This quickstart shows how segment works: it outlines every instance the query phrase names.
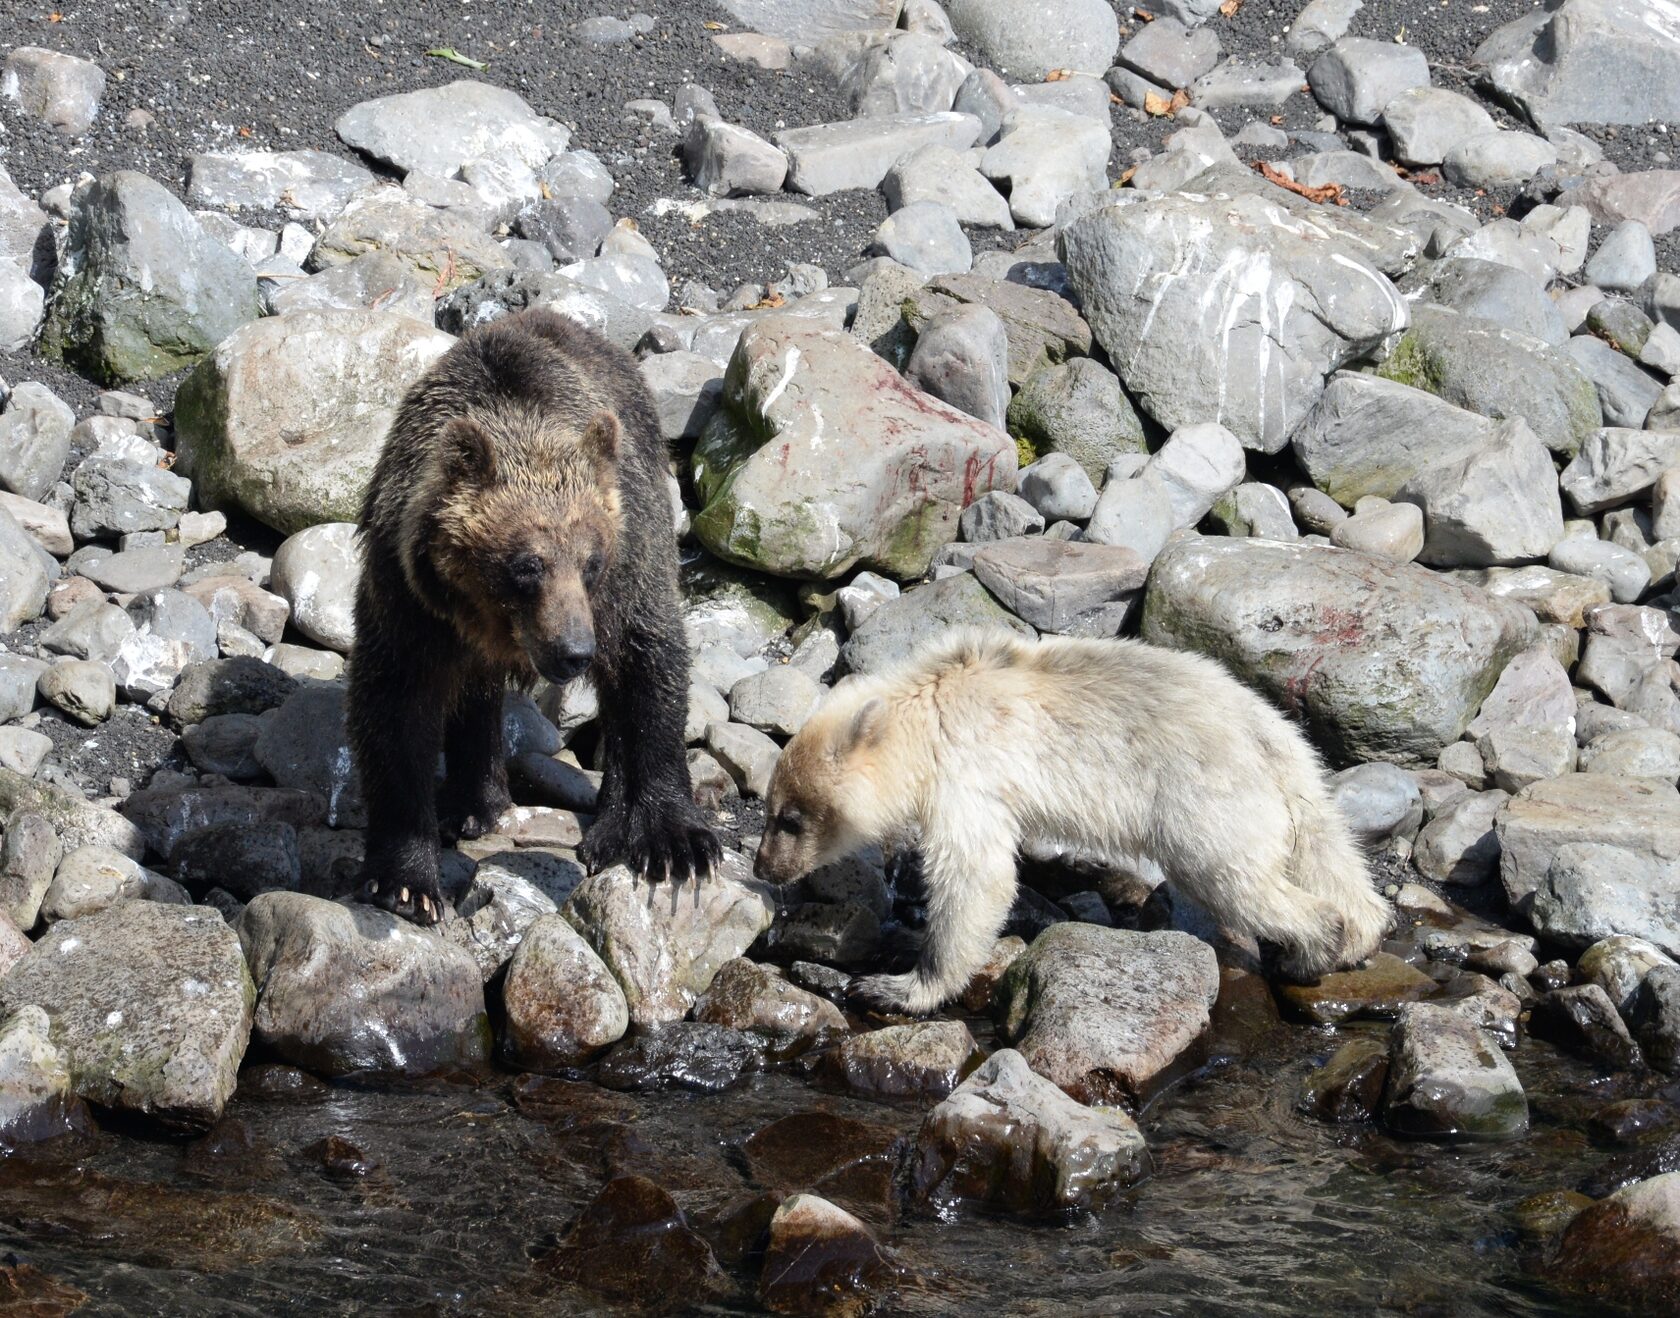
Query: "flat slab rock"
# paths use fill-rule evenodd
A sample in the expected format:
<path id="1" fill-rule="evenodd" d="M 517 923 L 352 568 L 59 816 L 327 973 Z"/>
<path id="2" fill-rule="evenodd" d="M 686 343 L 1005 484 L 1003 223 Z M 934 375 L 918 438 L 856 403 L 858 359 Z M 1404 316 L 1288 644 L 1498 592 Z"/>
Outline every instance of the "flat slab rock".
<path id="1" fill-rule="evenodd" d="M 1404 765 L 1432 766 L 1442 747 L 1459 739 L 1510 659 L 1530 645 L 1536 627 L 1530 611 L 1428 570 L 1337 548 L 1239 539 L 1184 537 L 1169 544 L 1154 563 L 1145 599 L 1142 634 L 1147 642 L 1211 654 L 1280 704 L 1303 713 L 1315 740 L 1337 762 L 1387 760 Z"/>
<path id="2" fill-rule="evenodd" d="M 252 899 L 240 920 L 239 937 L 258 990 L 253 1036 L 275 1056 L 328 1077 L 364 1073 L 428 1074 L 487 1060 L 490 1031 L 477 964 L 466 950 L 377 908 L 343 905 L 298 893 L 269 892 Z"/>
<path id="3" fill-rule="evenodd" d="M 125 900 L 88 917 L 59 921 L 0 982 L 0 1020 L 28 1006 L 40 1007 L 49 1017 L 51 1038 L 69 1067 L 73 1092 L 88 1102 L 179 1128 L 205 1128 L 216 1122 L 232 1094 L 251 1033 L 254 989 L 235 935 L 214 909 Z"/>
<path id="4" fill-rule="evenodd" d="M 1377 953 L 1361 968 L 1327 974 L 1311 985 L 1279 984 L 1275 991 L 1281 1002 L 1299 1017 L 1317 1024 L 1337 1024 L 1347 1020 L 1365 1018 L 1393 1019 L 1405 1004 L 1427 997 L 1436 990 L 1435 981 L 1412 965 L 1389 953 Z"/>
<path id="5" fill-rule="evenodd" d="M 756 321 L 741 337 L 726 373 L 722 404 L 695 448 L 692 473 L 704 507 L 693 518 L 696 533 L 708 549 L 730 562 L 780 575 L 830 579 L 862 567 L 909 579 L 924 573 L 938 547 L 956 538 L 958 517 L 966 506 L 993 488 L 1013 489 L 1017 474 L 1016 447 L 1005 433 L 919 391 L 856 339 L 785 316 Z"/>
<path id="6" fill-rule="evenodd" d="M 1215 954 L 1205 942 L 1177 930 L 1143 933 L 1070 922 L 1048 928 L 1010 967 L 997 987 L 996 1001 L 1001 1004 L 1001 1031 L 1033 1069 L 1080 1102 L 1144 1102 L 1167 1077 L 1175 1062 L 1200 1039 L 1209 1026 L 1209 1011 L 1218 994 L 1219 978 Z"/>
<path id="7" fill-rule="evenodd" d="M 1148 1171 L 1150 1162 L 1142 1133 L 1129 1115 L 1117 1107 L 1088 1107 L 1074 1101 L 1031 1068 L 1020 1052 L 1004 1048 L 987 1059 L 947 1098 L 928 1113 L 918 1133 L 910 1173 L 914 1198 L 952 1208 L 969 1202 L 1020 1213 L 1051 1214 L 1095 1209 Z"/>
<path id="8" fill-rule="evenodd" d="M 620 865 L 583 879 L 561 912 L 597 953 L 624 990 L 632 1025 L 644 1029 L 684 1019 L 725 963 L 740 956 L 772 924 L 776 906 L 770 889 L 750 877 L 745 859 L 728 852 L 716 875 L 700 883 L 648 883 Z"/>

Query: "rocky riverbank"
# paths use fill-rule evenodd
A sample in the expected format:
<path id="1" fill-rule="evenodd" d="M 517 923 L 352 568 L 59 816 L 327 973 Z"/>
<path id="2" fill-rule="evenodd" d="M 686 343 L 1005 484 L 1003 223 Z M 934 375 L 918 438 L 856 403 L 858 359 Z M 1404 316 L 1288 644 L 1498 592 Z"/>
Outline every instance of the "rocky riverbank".
<path id="1" fill-rule="evenodd" d="M 1174 0 L 1134 10 L 1098 0 L 734 0 L 621 13 L 561 4 L 527 29 L 412 3 L 252 41 L 241 17 L 190 3 L 0 18 L 0 1245 L 0 1290 L 46 1311 L 195 1310 L 206 1277 L 233 1267 L 278 1312 L 298 1299 L 477 1312 L 627 1307 L 940 1312 L 942 1277 L 961 1295 L 1084 1307 L 1122 1292 L 1184 1296 L 1224 1223 L 1249 1251 L 1217 1268 L 1230 1312 L 1259 1312 L 1291 1293 L 1330 1313 L 1393 1303 L 1370 1253 L 1417 1293 L 1501 1313 L 1673 1305 L 1680 1260 L 1680 177 L 1665 149 L 1680 108 L 1680 29 L 1628 0 L 1482 6 Z M 731 841 L 721 875 L 674 888 L 576 864 L 597 786 L 593 692 L 542 688 L 505 702 L 512 808 L 494 833 L 446 856 L 447 918 L 434 932 L 341 899 L 366 818 L 342 729 L 359 495 L 401 393 L 466 329 L 532 304 L 580 318 L 637 355 L 669 441 L 693 673 L 687 734 L 695 785 Z M 1148 641 L 1212 654 L 1304 722 L 1396 908 L 1395 936 L 1367 968 L 1287 987 L 1155 875 L 1026 856 L 1023 894 L 985 972 L 936 1020 L 885 1020 L 847 1011 L 848 976 L 906 962 L 923 915 L 913 856 L 863 856 L 776 891 L 749 876 L 763 793 L 780 748 L 839 676 L 876 669 L 953 624 Z M 427 1242 L 431 1281 L 373 1230 Z M 994 1276 L 1018 1252 L 1030 1287 Z"/>

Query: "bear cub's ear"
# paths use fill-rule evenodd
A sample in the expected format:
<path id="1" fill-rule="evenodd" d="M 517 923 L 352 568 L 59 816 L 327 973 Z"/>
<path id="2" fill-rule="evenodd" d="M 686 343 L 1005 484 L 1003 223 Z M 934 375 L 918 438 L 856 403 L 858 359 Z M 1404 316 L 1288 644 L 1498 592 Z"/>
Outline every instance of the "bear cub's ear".
<path id="1" fill-rule="evenodd" d="M 493 443 L 488 433 L 475 421 L 466 417 L 455 417 L 444 427 L 440 439 L 444 465 L 452 479 L 474 484 L 491 484 L 497 477 L 497 463 Z"/>
<path id="2" fill-rule="evenodd" d="M 622 427 L 617 415 L 607 411 L 601 411 L 594 414 L 586 425 L 579 441 L 580 450 L 598 465 L 604 468 L 616 467 L 622 439 Z"/>
<path id="3" fill-rule="evenodd" d="M 879 742 L 887 730 L 888 714 L 885 701 L 879 697 L 872 697 L 857 710 L 845 732 L 837 749 L 842 753 L 869 747 Z"/>

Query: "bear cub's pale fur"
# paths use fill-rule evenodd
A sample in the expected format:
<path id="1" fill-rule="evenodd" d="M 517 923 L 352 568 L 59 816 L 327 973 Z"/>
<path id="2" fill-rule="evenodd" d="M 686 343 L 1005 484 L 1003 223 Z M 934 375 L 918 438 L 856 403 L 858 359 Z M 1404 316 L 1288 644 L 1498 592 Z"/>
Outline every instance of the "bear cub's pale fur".
<path id="1" fill-rule="evenodd" d="M 1390 908 L 1372 888 L 1365 859 L 1330 796 L 1323 767 L 1307 740 L 1281 714 L 1210 659 L 1133 642 L 1049 638 L 1033 644 L 1004 634 L 963 632 L 942 641 L 894 671 L 844 680 L 784 750 L 773 776 L 756 867 L 759 877 L 783 883 L 872 843 L 919 835 L 927 890 L 927 928 L 919 962 L 911 974 L 871 976 L 856 986 L 862 1000 L 892 1010 L 926 1013 L 958 994 L 987 957 L 1017 894 L 1017 853 L 1044 845 L 1117 862 L 1145 855 L 1228 929 L 1281 947 L 1283 974 L 1305 981 L 1364 960 L 1375 950 L 1390 924 Z"/>

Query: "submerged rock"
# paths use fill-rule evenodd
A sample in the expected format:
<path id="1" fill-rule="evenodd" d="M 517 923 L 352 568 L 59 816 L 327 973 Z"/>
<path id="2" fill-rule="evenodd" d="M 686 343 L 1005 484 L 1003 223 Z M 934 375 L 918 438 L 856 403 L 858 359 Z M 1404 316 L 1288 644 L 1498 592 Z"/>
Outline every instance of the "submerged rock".
<path id="1" fill-rule="evenodd" d="M 1095 1209 L 1148 1170 L 1150 1165 L 1144 1139 L 1135 1122 L 1120 1108 L 1082 1106 L 1032 1070 L 1021 1053 L 1005 1048 L 988 1059 L 926 1117 L 918 1134 L 911 1172 L 912 1193 L 920 1200 L 948 1206 L 971 1202 L 1015 1212 L 1052 1214 Z"/>
<path id="2" fill-rule="evenodd" d="M 734 1289 L 704 1240 L 690 1227 L 686 1217 L 667 1191 L 642 1176 L 626 1175 L 611 1179 L 588 1205 L 544 1265 L 546 1270 L 596 1293 L 645 1310 L 679 1311 L 707 1299 L 721 1299 Z"/>
<path id="3" fill-rule="evenodd" d="M 1527 1133 L 1528 1107 L 1526 1096 L 1511 1064 L 1493 1036 L 1448 1007 L 1415 1003 L 1403 1008 L 1392 1037 L 1388 1080 L 1384 1101 L 1384 1121 L 1397 1133 L 1430 1139 L 1478 1141 L 1511 1139 Z"/>
<path id="4" fill-rule="evenodd" d="M 1338 1024 L 1349 1019 L 1393 1019 L 1405 1004 L 1431 995 L 1436 989 L 1435 981 L 1399 957 L 1378 951 L 1363 967 L 1326 974 L 1313 984 L 1277 984 L 1276 995 L 1296 1016 L 1316 1024 Z"/>
<path id="5" fill-rule="evenodd" d="M 866 1226 L 839 1206 L 811 1193 L 790 1195 L 773 1214 L 758 1294 L 766 1308 L 777 1313 L 863 1313 L 869 1306 L 870 1296 L 891 1278 L 894 1268 Z"/>
<path id="6" fill-rule="evenodd" d="M 1547 1273 L 1551 1280 L 1569 1290 L 1590 1295 L 1655 1314 L 1672 1308 L 1674 1296 L 1680 1292 L 1680 1172 L 1670 1172 L 1628 1185 L 1576 1215 L 1564 1231 Z"/>

